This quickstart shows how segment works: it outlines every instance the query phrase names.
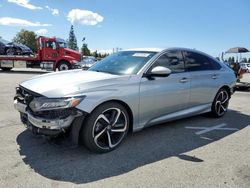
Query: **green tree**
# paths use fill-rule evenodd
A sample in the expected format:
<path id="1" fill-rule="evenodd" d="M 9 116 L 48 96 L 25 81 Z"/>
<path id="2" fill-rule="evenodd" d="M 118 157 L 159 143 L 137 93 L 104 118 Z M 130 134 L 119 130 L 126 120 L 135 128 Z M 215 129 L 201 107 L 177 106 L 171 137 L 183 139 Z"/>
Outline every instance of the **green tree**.
<path id="1" fill-rule="evenodd" d="M 248 63 L 250 63 L 250 58 L 249 56 Z"/>
<path id="2" fill-rule="evenodd" d="M 78 50 L 79 49 L 77 45 L 77 41 L 74 31 L 73 25 L 71 25 L 70 32 L 69 31 L 68 46 L 69 48 L 74 50 Z"/>
<path id="3" fill-rule="evenodd" d="M 98 57 L 98 55 L 97 51 L 95 51 L 91 53 L 91 57 L 92 56 L 96 58 Z"/>
<path id="4" fill-rule="evenodd" d="M 228 59 L 228 62 L 232 63 L 230 62 L 232 62 L 232 58 L 230 56 Z"/>
<path id="5" fill-rule="evenodd" d="M 110 55 L 109 53 L 104 53 L 103 55 L 102 53 L 100 57 L 103 58 L 104 58 Z"/>
<path id="6" fill-rule="evenodd" d="M 26 45 L 27 46 L 34 52 L 37 52 L 37 41 L 36 39 L 37 35 L 32 31 L 30 31 L 22 29 L 21 31 L 17 33 L 15 37 L 13 38 L 13 42 L 14 42 Z"/>
<path id="7" fill-rule="evenodd" d="M 242 57 L 242 62 L 247 62 L 247 58 L 245 56 L 243 59 Z"/>
<path id="8" fill-rule="evenodd" d="M 85 43 L 84 42 L 81 48 L 81 55 L 84 56 L 90 56 L 91 54 L 89 48 L 88 50 L 88 45 Z"/>

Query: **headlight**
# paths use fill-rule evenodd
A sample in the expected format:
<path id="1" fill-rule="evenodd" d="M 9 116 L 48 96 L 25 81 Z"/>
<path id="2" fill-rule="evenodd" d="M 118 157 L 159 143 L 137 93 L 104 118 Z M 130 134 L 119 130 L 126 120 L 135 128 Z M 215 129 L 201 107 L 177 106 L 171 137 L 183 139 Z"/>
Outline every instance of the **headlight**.
<path id="1" fill-rule="evenodd" d="M 39 111 L 43 111 L 59 109 L 69 108 L 77 106 L 85 97 L 84 95 L 83 97 L 79 97 L 63 98 L 54 98 L 52 99 L 43 97 L 35 98 L 30 102 L 29 107 L 35 112 Z"/>

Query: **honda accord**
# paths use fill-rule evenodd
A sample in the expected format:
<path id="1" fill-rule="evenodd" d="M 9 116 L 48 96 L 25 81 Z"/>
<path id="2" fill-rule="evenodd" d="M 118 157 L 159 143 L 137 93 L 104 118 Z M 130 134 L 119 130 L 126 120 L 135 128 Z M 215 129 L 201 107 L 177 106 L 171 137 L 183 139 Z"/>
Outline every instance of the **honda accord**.
<path id="1" fill-rule="evenodd" d="M 56 136 L 60 134 L 68 134 L 74 143 L 84 143 L 87 148 L 92 151 L 101 153 L 110 151 L 116 148 L 125 138 L 128 133 L 138 131 L 146 127 L 182 118 L 193 116 L 204 113 L 209 113 L 213 116 L 218 118 L 223 116 L 227 111 L 228 106 L 236 81 L 235 75 L 230 68 L 209 55 L 199 51 L 181 48 L 170 48 L 165 50 L 159 49 L 141 49 L 120 51 L 107 57 L 94 65 L 88 70 L 75 70 L 52 73 L 34 77 L 20 84 L 16 89 L 16 95 L 14 99 L 14 106 L 20 113 L 21 120 L 30 129 L 37 134 L 52 136 Z"/>

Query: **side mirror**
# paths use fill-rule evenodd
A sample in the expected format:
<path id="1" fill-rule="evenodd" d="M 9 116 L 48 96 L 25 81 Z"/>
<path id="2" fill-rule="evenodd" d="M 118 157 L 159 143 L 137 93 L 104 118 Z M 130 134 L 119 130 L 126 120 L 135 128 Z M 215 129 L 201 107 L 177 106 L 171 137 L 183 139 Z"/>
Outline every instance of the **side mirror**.
<path id="1" fill-rule="evenodd" d="M 170 75 L 171 74 L 171 70 L 168 68 L 160 66 L 156 66 L 158 67 L 153 68 L 149 74 L 151 77 L 166 77 Z"/>
<path id="2" fill-rule="evenodd" d="M 160 66 L 158 66 L 154 68 L 149 72 L 148 73 L 144 73 L 143 77 L 146 77 L 150 80 L 154 80 L 153 76 L 154 77 L 168 77 L 171 73 L 172 71 L 168 68 Z"/>

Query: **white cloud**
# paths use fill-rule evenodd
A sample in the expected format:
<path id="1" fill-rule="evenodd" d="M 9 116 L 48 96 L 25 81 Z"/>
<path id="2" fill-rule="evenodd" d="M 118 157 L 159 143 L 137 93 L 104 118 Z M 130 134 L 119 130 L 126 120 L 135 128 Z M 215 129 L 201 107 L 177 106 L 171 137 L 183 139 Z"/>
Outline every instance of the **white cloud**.
<path id="1" fill-rule="evenodd" d="M 52 8 L 47 5 L 47 6 L 44 7 L 47 8 L 50 12 L 51 10 L 52 15 L 59 15 L 59 10 L 55 8 Z"/>
<path id="2" fill-rule="evenodd" d="M 43 24 L 39 22 L 32 22 L 27 20 L 16 18 L 7 17 L 3 17 L 1 18 L 0 19 L 0 25 L 11 26 L 23 26 L 21 27 L 32 26 L 36 27 L 39 26 L 51 26 L 51 24 Z"/>
<path id="3" fill-rule="evenodd" d="M 13 3 L 20 6 L 25 7 L 25 8 L 33 10 L 38 9 L 44 9 L 42 7 L 36 6 L 29 3 L 29 0 L 8 0 L 8 2 Z"/>
<path id="4" fill-rule="evenodd" d="M 40 30 L 36 30 L 35 33 L 39 35 L 44 35 L 48 33 L 48 30 L 46 29 L 38 29 Z"/>
<path id="5" fill-rule="evenodd" d="M 94 12 L 88 10 L 72 9 L 68 14 L 67 18 L 72 24 L 77 23 L 75 24 L 90 25 L 95 25 L 103 21 L 104 18 L 100 15 L 98 13 L 94 13 Z"/>

